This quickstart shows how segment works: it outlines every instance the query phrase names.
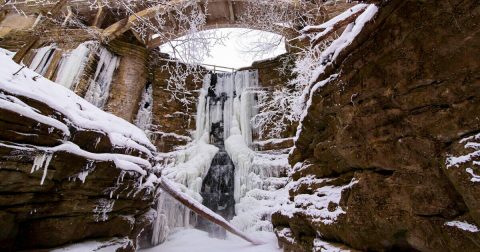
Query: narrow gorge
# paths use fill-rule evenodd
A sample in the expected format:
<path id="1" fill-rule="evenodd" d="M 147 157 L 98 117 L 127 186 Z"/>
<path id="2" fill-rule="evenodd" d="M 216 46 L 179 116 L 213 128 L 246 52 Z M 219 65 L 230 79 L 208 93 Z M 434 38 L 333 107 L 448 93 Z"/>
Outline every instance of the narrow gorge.
<path id="1" fill-rule="evenodd" d="M 228 252 L 385 251 L 480 251 L 480 2 L 473 0 L 374 0 L 358 1 L 336 0 L 178 0 L 115 0 L 89 1 L 16 0 L 0 2 L 0 251 L 7 251 Z M 223 65 L 247 61 L 243 66 Z"/>

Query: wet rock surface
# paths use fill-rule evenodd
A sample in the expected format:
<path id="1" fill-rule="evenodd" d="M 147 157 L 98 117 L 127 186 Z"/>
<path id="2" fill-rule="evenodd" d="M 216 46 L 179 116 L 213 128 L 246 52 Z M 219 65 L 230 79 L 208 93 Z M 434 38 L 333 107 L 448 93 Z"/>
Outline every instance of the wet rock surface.
<path id="1" fill-rule="evenodd" d="M 446 162 L 449 155 L 460 156 L 472 151 L 472 145 L 466 147 L 462 139 L 476 135 L 480 129 L 480 63 L 478 59 L 480 39 L 478 21 L 480 14 L 480 6 L 477 1 L 384 1 L 374 22 L 368 25 L 327 74 L 339 73 L 338 77 L 314 93 L 311 106 L 303 122 L 302 131 L 290 159 L 293 170 L 291 176 L 294 181 L 290 190 L 291 209 L 286 206 L 272 217 L 280 242 L 287 251 L 311 251 L 320 238 L 327 241 L 340 242 L 358 250 L 453 251 L 479 251 L 480 234 L 450 225 L 451 221 L 459 221 L 479 226 L 478 209 L 479 184 L 475 179 L 479 169 L 470 161 L 448 169 Z M 324 200 L 332 195 L 322 194 L 322 188 L 341 188 L 338 200 Z M 314 199 L 312 204 L 305 204 L 304 198 Z"/>

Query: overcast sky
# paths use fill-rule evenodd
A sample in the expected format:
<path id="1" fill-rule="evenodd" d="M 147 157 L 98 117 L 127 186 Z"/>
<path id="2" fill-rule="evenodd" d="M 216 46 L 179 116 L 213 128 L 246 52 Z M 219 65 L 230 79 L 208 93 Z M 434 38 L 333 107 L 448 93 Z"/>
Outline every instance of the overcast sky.
<path id="1" fill-rule="evenodd" d="M 250 66 L 253 61 L 274 57 L 285 52 L 285 45 L 281 36 L 276 34 L 239 28 L 225 28 L 223 29 L 219 29 L 201 32 L 204 36 L 209 33 L 209 35 L 215 34 L 215 37 L 226 37 L 226 39 L 222 39 L 221 44 L 218 44 L 219 40 L 212 40 L 208 43 L 211 50 L 211 54 L 209 57 L 205 57 L 200 63 L 236 68 Z M 168 43 L 160 47 L 162 52 L 172 54 L 172 48 Z M 200 42 L 195 45 L 190 45 L 189 49 L 196 52 L 201 51 L 202 46 Z M 181 47 L 177 49 L 183 53 L 186 49 Z M 185 58 L 185 56 L 177 56 L 177 58 Z M 172 43 L 177 45 L 180 43 Z M 260 54 L 257 52 L 265 52 Z"/>

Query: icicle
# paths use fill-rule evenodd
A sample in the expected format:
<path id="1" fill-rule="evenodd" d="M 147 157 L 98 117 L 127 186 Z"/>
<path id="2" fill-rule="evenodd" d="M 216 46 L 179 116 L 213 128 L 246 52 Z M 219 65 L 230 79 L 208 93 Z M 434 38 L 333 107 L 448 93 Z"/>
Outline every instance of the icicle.
<path id="1" fill-rule="evenodd" d="M 153 97 L 153 88 L 151 84 L 148 84 L 143 93 L 141 102 L 139 103 L 140 107 L 135 120 L 135 125 L 141 129 L 145 131 L 149 136 L 148 131 L 150 130 L 150 126 L 152 121 L 152 117 Z"/>
<path id="2" fill-rule="evenodd" d="M 100 199 L 96 201 L 98 202 L 97 203 L 96 207 L 93 209 L 94 217 L 95 221 L 97 222 L 104 221 L 108 220 L 108 213 L 112 211 L 114 206 L 115 201 L 114 200 L 104 199 Z"/>
<path id="3" fill-rule="evenodd" d="M 56 48 L 56 44 L 52 44 L 38 49 L 30 65 L 30 69 L 34 70 L 36 72 L 41 75 L 45 74 L 51 62 L 53 54 Z"/>
<path id="4" fill-rule="evenodd" d="M 196 127 L 195 140 L 200 140 L 200 139 L 207 131 L 209 127 L 208 126 L 209 123 L 207 119 L 209 115 L 207 115 L 208 111 L 206 107 L 208 103 L 208 99 L 207 97 L 208 93 L 208 89 L 210 85 L 211 79 L 211 75 L 207 74 L 204 79 L 202 87 L 199 92 L 199 100 L 197 106 L 196 123 Z"/>
<path id="5" fill-rule="evenodd" d="M 119 63 L 119 58 L 110 52 L 105 48 L 101 47 L 99 54 L 99 60 L 95 74 L 93 80 L 92 80 L 85 96 L 85 99 L 94 105 L 102 109 L 107 101 L 109 95 L 110 87 L 113 77 L 113 75 Z"/>
<path id="6" fill-rule="evenodd" d="M 41 180 L 40 185 L 43 185 L 44 182 L 47 174 L 48 168 L 48 167 L 53 156 L 53 154 L 52 153 L 48 153 L 44 152 L 46 153 L 38 154 L 36 155 L 32 166 L 31 173 L 32 173 L 39 170 L 43 168 L 43 174 Z"/>
<path id="7" fill-rule="evenodd" d="M 63 55 L 59 68 L 55 82 L 64 86 L 67 88 L 72 89 L 74 88 L 79 79 L 82 74 L 90 52 L 96 49 L 97 43 L 93 42 L 86 42 L 81 44 L 74 50 L 67 54 Z"/>
<path id="8" fill-rule="evenodd" d="M 165 241 L 170 231 L 175 228 L 182 227 L 190 227 L 190 210 L 188 209 L 170 196 L 165 192 L 162 191 L 157 202 L 157 217 L 153 224 L 152 245 L 157 245 Z"/>

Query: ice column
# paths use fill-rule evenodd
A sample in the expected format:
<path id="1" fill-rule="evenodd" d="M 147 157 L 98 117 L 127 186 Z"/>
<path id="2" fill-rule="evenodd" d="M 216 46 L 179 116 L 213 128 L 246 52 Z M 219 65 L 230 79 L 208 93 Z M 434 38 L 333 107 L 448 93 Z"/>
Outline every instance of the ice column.
<path id="1" fill-rule="evenodd" d="M 55 82 L 64 86 L 70 89 L 74 89 L 77 82 L 82 74 L 89 55 L 92 50 L 95 50 L 98 44 L 94 42 L 84 42 L 75 49 L 69 53 L 63 55 L 59 68 Z"/>
<path id="2" fill-rule="evenodd" d="M 34 70 L 36 72 L 41 75 L 44 75 L 48 69 L 49 66 L 56 48 L 56 44 L 52 44 L 38 49 L 30 65 L 30 69 Z"/>
<path id="3" fill-rule="evenodd" d="M 113 75 L 119 63 L 119 58 L 105 48 L 102 47 L 99 52 L 99 60 L 94 77 L 90 84 L 86 94 L 85 99 L 94 105 L 102 109 L 107 101 L 109 95 L 110 87 L 113 77 Z"/>
<path id="4" fill-rule="evenodd" d="M 148 137 L 150 132 L 149 132 L 152 121 L 152 117 L 153 97 L 153 88 L 151 83 L 148 83 L 146 87 L 142 96 L 142 99 L 139 105 L 140 105 L 135 121 L 135 125 L 146 132 Z"/>

